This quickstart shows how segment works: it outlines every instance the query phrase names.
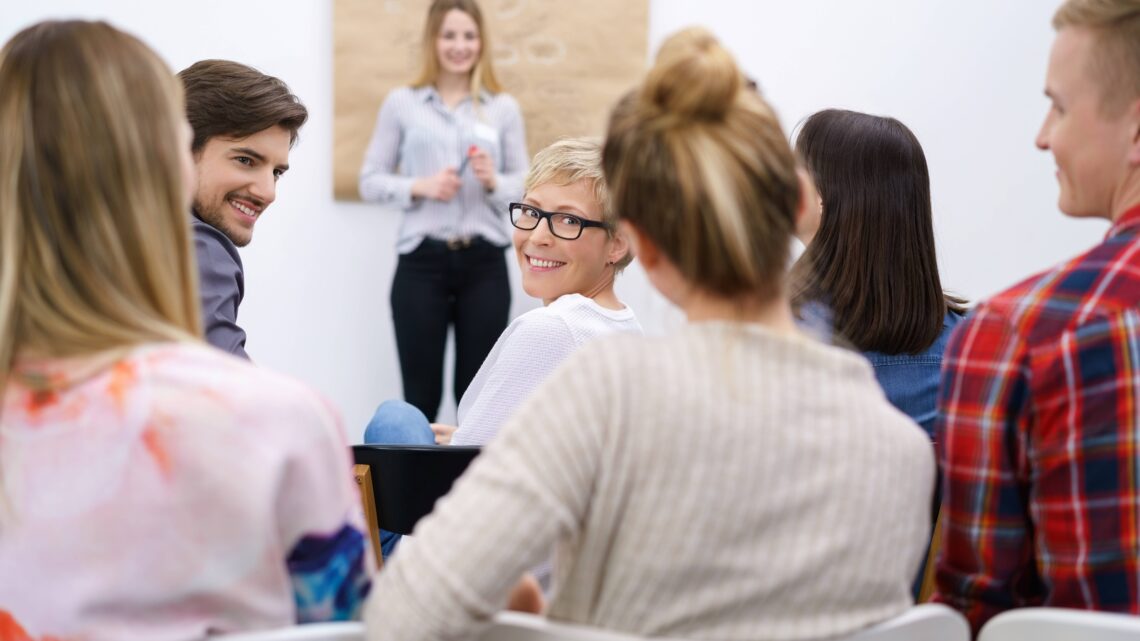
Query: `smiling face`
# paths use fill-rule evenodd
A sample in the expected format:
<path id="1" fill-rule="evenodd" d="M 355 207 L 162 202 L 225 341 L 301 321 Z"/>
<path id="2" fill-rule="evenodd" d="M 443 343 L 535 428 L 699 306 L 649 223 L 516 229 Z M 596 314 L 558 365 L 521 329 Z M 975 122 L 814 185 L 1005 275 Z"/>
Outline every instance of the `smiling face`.
<path id="1" fill-rule="evenodd" d="M 1105 115 L 1102 103 L 1103 91 L 1090 71 L 1096 34 L 1087 29 L 1070 27 L 1059 30 L 1051 52 L 1046 79 L 1046 95 L 1051 99 L 1051 106 L 1036 140 L 1038 148 L 1052 151 L 1056 164 L 1060 193 L 1058 206 L 1066 214 L 1077 217 L 1114 217 L 1117 197 L 1128 171 L 1128 154 L 1134 126 L 1128 110 L 1116 116 Z"/>
<path id="2" fill-rule="evenodd" d="M 607 234 L 605 228 L 582 228 L 580 237 L 575 240 L 566 240 L 553 235 L 545 218 L 532 230 L 514 229 L 513 242 L 522 277 L 523 288 L 529 296 L 542 299 L 545 305 L 564 295 L 576 293 L 592 298 L 611 297 L 614 277 L 613 263 L 621 259 L 629 250 L 623 237 Z M 571 214 L 590 220 L 602 222 L 602 206 L 597 202 L 593 185 L 586 179 L 566 185 L 547 183 L 531 188 L 522 202 L 547 211 Z"/>
<path id="3" fill-rule="evenodd" d="M 291 137 L 290 132 L 281 126 L 274 126 L 244 138 L 236 139 L 217 137 L 209 139 L 195 158 L 198 182 L 193 208 L 200 218 L 221 231 L 238 247 L 246 246 L 251 240 L 254 224 L 267 207 L 275 200 L 276 180 L 287 171 Z"/>
<path id="4" fill-rule="evenodd" d="M 448 74 L 466 76 L 470 74 L 479 58 L 481 51 L 481 39 L 477 24 L 470 15 L 458 9 L 452 9 L 445 14 L 436 39 L 436 50 L 441 72 Z"/>

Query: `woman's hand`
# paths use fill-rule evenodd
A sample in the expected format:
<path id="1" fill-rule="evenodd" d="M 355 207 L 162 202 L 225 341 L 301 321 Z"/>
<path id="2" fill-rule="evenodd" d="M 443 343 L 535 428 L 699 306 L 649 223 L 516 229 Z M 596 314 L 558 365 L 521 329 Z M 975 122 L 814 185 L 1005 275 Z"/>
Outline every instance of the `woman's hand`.
<path id="1" fill-rule="evenodd" d="M 454 431 L 457 429 L 456 426 L 439 423 L 431 423 L 430 426 L 435 436 L 435 442 L 440 445 L 449 445 Z"/>
<path id="2" fill-rule="evenodd" d="M 493 191 L 496 186 L 496 179 L 494 163 L 492 158 L 488 152 L 480 148 L 474 147 L 472 152 L 469 155 L 469 163 L 475 176 L 484 186 L 487 191 Z"/>
<path id="3" fill-rule="evenodd" d="M 540 586 L 536 578 L 528 572 L 524 574 L 512 589 L 506 606 L 506 610 L 540 615 L 545 606 L 545 599 Z"/>
<path id="4" fill-rule="evenodd" d="M 412 185 L 412 196 L 448 202 L 456 195 L 461 183 L 455 167 L 448 167 L 431 176 L 418 178 Z"/>

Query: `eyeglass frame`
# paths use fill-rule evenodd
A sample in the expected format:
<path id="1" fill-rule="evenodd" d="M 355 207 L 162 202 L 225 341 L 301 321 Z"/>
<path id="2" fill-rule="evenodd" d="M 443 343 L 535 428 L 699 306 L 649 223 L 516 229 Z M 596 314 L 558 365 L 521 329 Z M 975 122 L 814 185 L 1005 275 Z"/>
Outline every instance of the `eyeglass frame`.
<path id="1" fill-rule="evenodd" d="M 608 231 L 613 229 L 609 223 L 591 220 L 578 215 L 564 212 L 549 212 L 529 204 L 512 202 L 508 204 L 508 217 L 515 228 L 525 231 L 532 231 L 538 228 L 543 218 L 547 222 L 550 233 L 559 239 L 572 241 L 580 238 L 584 229 L 593 227 L 602 228 Z M 579 221 L 578 235 L 572 238 L 567 238 L 558 234 L 554 229 L 552 215 L 566 216 Z M 515 221 L 511 212 L 517 208 L 532 210 L 538 215 L 539 219 L 535 226 L 530 228 L 520 227 Z"/>

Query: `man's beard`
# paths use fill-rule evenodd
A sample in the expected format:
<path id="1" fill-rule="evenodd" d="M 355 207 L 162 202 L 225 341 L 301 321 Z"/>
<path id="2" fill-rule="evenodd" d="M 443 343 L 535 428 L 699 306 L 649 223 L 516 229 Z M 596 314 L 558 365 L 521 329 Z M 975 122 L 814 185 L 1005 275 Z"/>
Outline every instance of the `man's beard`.
<path id="1" fill-rule="evenodd" d="M 252 241 L 252 229 L 243 235 L 241 230 L 235 230 L 230 227 L 231 224 L 226 215 L 224 208 L 231 206 L 228 201 L 233 194 L 227 194 L 217 206 L 206 207 L 196 198 L 192 209 L 199 218 L 222 233 L 237 247 L 244 247 Z"/>

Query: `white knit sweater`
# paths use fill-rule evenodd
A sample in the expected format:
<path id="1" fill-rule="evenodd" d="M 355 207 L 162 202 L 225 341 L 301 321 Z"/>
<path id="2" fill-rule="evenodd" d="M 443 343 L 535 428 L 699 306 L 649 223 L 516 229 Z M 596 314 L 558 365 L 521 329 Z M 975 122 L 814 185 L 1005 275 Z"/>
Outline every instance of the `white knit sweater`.
<path id="1" fill-rule="evenodd" d="M 367 607 L 369 638 L 406 641 L 463 639 L 500 609 L 512 584 L 555 545 L 558 551 L 550 618 L 647 635 L 712 640 L 812 639 L 844 634 L 903 612 L 910 604 L 910 585 L 927 540 L 934 465 L 930 442 L 920 428 L 888 404 L 869 366 L 860 356 L 798 336 L 779 335 L 757 326 L 717 322 L 690 325 L 667 337 L 614 336 L 596 340 L 573 355 L 529 398 L 379 576 Z"/>
<path id="2" fill-rule="evenodd" d="M 516 318 L 501 335 L 470 384 L 458 406 L 458 426 L 451 439 L 452 445 L 484 445 L 490 441 L 514 411 L 557 366 L 582 345 L 596 337 L 616 332 L 642 333 L 641 327 L 629 306 L 619 310 L 605 309 L 591 298 L 578 294 L 569 294 L 560 297 L 546 306 L 532 310 Z"/>

